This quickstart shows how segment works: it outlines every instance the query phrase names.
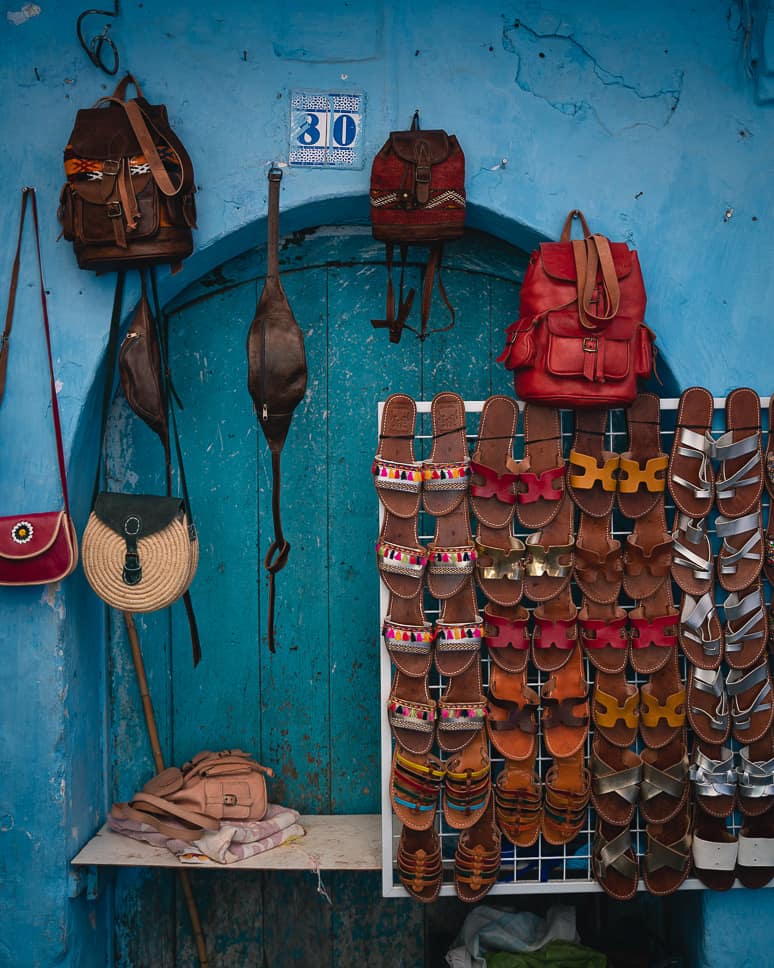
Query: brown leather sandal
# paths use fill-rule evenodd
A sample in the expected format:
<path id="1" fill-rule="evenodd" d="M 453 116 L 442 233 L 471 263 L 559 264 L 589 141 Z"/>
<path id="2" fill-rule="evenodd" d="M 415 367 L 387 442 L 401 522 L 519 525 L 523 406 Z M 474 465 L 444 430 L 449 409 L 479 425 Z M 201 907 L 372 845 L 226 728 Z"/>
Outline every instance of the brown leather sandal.
<path id="1" fill-rule="evenodd" d="M 639 519 L 654 509 L 659 502 L 663 503 L 666 486 L 666 473 L 668 466 L 668 456 L 662 452 L 660 433 L 660 401 L 656 395 L 649 393 L 640 393 L 626 411 L 629 434 L 629 450 L 620 455 L 620 466 L 618 478 L 618 506 L 624 516 L 634 520 Z"/>
<path id="2" fill-rule="evenodd" d="M 486 739 L 485 720 L 487 711 L 485 698 L 482 694 L 481 665 L 479 661 L 473 661 L 460 673 L 450 678 L 445 690 L 438 704 L 438 720 L 437 741 L 441 749 L 447 752 L 456 752 L 462 749 L 474 739 Z"/>
<path id="3" fill-rule="evenodd" d="M 457 896 L 466 903 L 476 903 L 489 892 L 497 880 L 501 859 L 501 833 L 495 822 L 493 804 L 488 809 L 475 825 L 463 831 L 458 839 L 454 860 L 454 880 Z"/>
<path id="4" fill-rule="evenodd" d="M 632 599 L 639 600 L 652 596 L 669 575 L 673 557 L 673 540 L 666 528 L 666 513 L 662 499 L 656 505 L 635 521 L 633 533 L 627 536 L 623 558 L 623 588 Z"/>
<path id="5" fill-rule="evenodd" d="M 725 620 L 724 637 L 725 642 L 724 655 L 729 667 L 735 669 L 747 669 L 759 662 L 765 653 L 768 637 L 768 620 L 762 586 L 758 583 L 740 593 L 731 593 L 723 603 Z"/>
<path id="6" fill-rule="evenodd" d="M 631 832 L 628 826 L 614 826 L 598 816 L 592 850 L 591 867 L 595 880 L 609 896 L 619 900 L 630 900 L 636 894 L 639 880 L 638 861 L 631 842 Z"/>
<path id="7" fill-rule="evenodd" d="M 445 391 L 435 395 L 431 403 L 431 417 L 433 440 L 431 455 L 422 465 L 423 477 L 422 501 L 425 511 L 436 517 L 448 515 L 465 502 L 469 488 L 471 472 L 466 435 L 466 420 L 463 400 L 457 393 Z"/>
<path id="8" fill-rule="evenodd" d="M 591 791 L 591 799 L 598 816 L 609 823 L 619 826 L 628 826 L 632 820 L 639 795 L 642 773 L 642 764 L 640 755 L 627 748 L 621 748 L 607 742 L 602 735 L 596 734 L 592 742 L 591 767 L 592 782 Z"/>
<path id="9" fill-rule="evenodd" d="M 570 585 L 574 567 L 573 505 L 565 492 L 560 499 L 558 509 L 552 520 L 540 531 L 532 533 L 525 539 L 526 553 L 524 561 L 524 594 L 534 602 L 545 602 L 554 598 Z"/>
<path id="10" fill-rule="evenodd" d="M 672 538 L 673 544 L 673 553 L 671 571 L 673 580 L 683 591 L 695 597 L 699 597 L 710 591 L 714 585 L 714 558 L 708 533 L 706 519 L 693 519 L 678 511 L 675 514 Z"/>
<path id="11" fill-rule="evenodd" d="M 415 830 L 424 830 L 433 825 L 447 768 L 440 760 L 430 754 L 419 756 L 406 754 L 400 747 L 396 747 L 393 756 L 390 778 L 390 796 L 393 811 L 403 825 Z"/>
<path id="12" fill-rule="evenodd" d="M 576 753 L 564 758 L 555 757 L 545 777 L 545 789 L 544 804 L 541 819 L 541 833 L 547 843 L 558 846 L 570 843 L 580 832 L 586 823 L 591 790 L 591 775 L 584 763 L 584 751 L 581 747 Z"/>
<path id="13" fill-rule="evenodd" d="M 700 597 L 695 597 L 687 593 L 683 594 L 680 613 L 679 639 L 684 655 L 693 666 L 711 670 L 719 668 L 722 662 L 724 653 L 724 640 L 722 628 L 712 593 L 707 591 Z"/>
<path id="14" fill-rule="evenodd" d="M 623 574 L 623 561 L 621 551 L 621 542 L 611 536 L 611 516 L 594 518 L 582 512 L 575 547 L 575 577 L 577 585 L 588 600 L 603 604 L 611 604 L 617 600 L 620 592 Z"/>
<path id="15" fill-rule="evenodd" d="M 640 687 L 641 706 L 640 717 L 640 734 L 644 744 L 652 749 L 663 748 L 681 734 L 686 722 L 686 691 L 680 676 L 677 654 L 673 649 L 666 664 L 651 676 L 649 680 Z"/>
<path id="16" fill-rule="evenodd" d="M 439 896 L 443 878 L 443 868 L 440 839 L 437 832 L 431 827 L 422 831 L 416 831 L 404 825 L 401 832 L 397 852 L 397 864 L 400 882 L 413 897 L 425 903 L 432 902 Z"/>
<path id="17" fill-rule="evenodd" d="M 468 578 L 461 588 L 448 598 L 442 601 L 440 614 L 435 624 L 434 635 L 435 648 L 434 657 L 436 668 L 444 676 L 457 677 L 473 665 L 479 665 L 481 656 L 481 649 L 484 639 L 484 621 L 478 612 L 474 586 L 472 578 Z"/>
<path id="18" fill-rule="evenodd" d="M 545 747 L 553 758 L 565 758 L 573 755 L 583 748 L 589 730 L 589 716 L 588 685 L 584 673 L 583 657 L 580 649 L 574 648 L 562 668 L 553 672 L 543 685 L 541 692 L 542 715 L 541 720 Z"/>
<path id="19" fill-rule="evenodd" d="M 585 599 L 578 615 L 580 635 L 585 654 L 592 666 L 601 671 L 611 673 L 620 673 L 625 670 L 629 655 L 628 617 L 622 607 L 615 603 L 603 605 Z"/>
<path id="20" fill-rule="evenodd" d="M 530 530 L 538 530 L 546 527 L 559 513 L 561 499 L 565 492 L 565 462 L 562 452 L 559 410 L 527 402 L 524 411 L 524 459 L 518 464 L 519 474 L 516 515 L 521 525 Z"/>
<path id="21" fill-rule="evenodd" d="M 734 763 L 734 754 L 731 749 L 714 744 L 706 743 L 696 737 L 694 744 L 690 773 L 695 803 L 704 813 L 717 818 L 726 818 L 735 810 L 738 778 Z"/>
<path id="22" fill-rule="evenodd" d="M 471 458 L 472 477 L 470 487 L 470 499 L 471 509 L 478 522 L 493 530 L 500 530 L 511 524 L 516 508 L 516 487 L 519 477 L 519 466 L 512 456 L 513 439 L 517 431 L 519 415 L 518 405 L 514 399 L 501 395 L 494 395 L 485 401 L 481 414 L 476 449 Z"/>
<path id="23" fill-rule="evenodd" d="M 738 754 L 739 762 L 737 768 L 737 791 L 739 808 L 746 817 L 759 816 L 774 807 L 774 737 L 770 730 L 759 740 L 739 750 Z"/>
<path id="24" fill-rule="evenodd" d="M 522 605 L 511 608 L 505 608 L 489 603 L 484 610 L 484 627 L 485 639 L 490 659 L 506 672 L 519 673 L 526 667 L 529 656 L 531 637 L 529 630 L 529 612 Z"/>
<path id="25" fill-rule="evenodd" d="M 650 675 L 664 667 L 676 653 L 679 622 L 678 612 L 674 606 L 670 582 L 666 579 L 655 593 L 642 601 L 630 611 L 628 617 L 630 629 L 630 662 L 635 671 L 642 675 Z"/>
<path id="26" fill-rule="evenodd" d="M 605 517 L 611 513 L 615 500 L 617 488 L 617 475 L 620 459 L 618 454 L 602 449 L 608 420 L 608 411 L 604 409 L 576 410 L 574 442 L 568 458 L 568 489 L 576 506 L 591 517 Z"/>
<path id="27" fill-rule="evenodd" d="M 565 665 L 578 643 L 577 608 L 573 602 L 569 586 L 550 601 L 537 606 L 533 613 L 532 654 L 533 662 L 537 669 L 544 672 L 554 672 Z"/>
<path id="28" fill-rule="evenodd" d="M 646 823 L 662 824 L 672 820 L 683 807 L 688 803 L 690 786 L 689 762 L 686 745 L 686 730 L 684 727 L 676 737 L 664 746 L 658 749 L 643 748 L 641 752 L 642 766 L 642 779 L 639 808 L 641 816 Z"/>
<path id="29" fill-rule="evenodd" d="M 485 812 L 491 798 L 491 764 L 486 737 L 486 733 L 482 730 L 462 751 L 447 760 L 443 806 L 445 820 L 450 827 L 459 830 L 467 829 L 477 822 Z"/>
<path id="30" fill-rule="evenodd" d="M 503 768 L 496 781 L 493 793 L 495 804 L 497 825 L 508 841 L 518 847 L 526 848 L 533 846 L 539 837 L 542 800 L 539 774 L 536 769 L 537 742 L 530 753 L 524 760 L 505 760 Z"/>
<path id="31" fill-rule="evenodd" d="M 726 592 L 740 592 L 754 584 L 761 574 L 764 558 L 762 515 L 760 508 L 740 518 L 726 518 L 719 514 L 715 522 L 717 536 L 722 539 L 722 544 L 716 558 L 718 583 Z"/>
<path id="32" fill-rule="evenodd" d="M 764 888 L 774 877 L 774 808 L 770 808 L 759 816 L 746 818 L 738 834 L 738 850 L 736 875 L 742 885 L 748 888 Z"/>
<path id="33" fill-rule="evenodd" d="M 690 873 L 691 863 L 691 826 L 687 798 L 685 804 L 673 818 L 663 823 L 650 823 L 646 825 L 647 847 L 642 863 L 642 872 L 644 884 L 649 893 L 656 896 L 665 896 L 673 894 L 684 882 Z"/>
<path id="34" fill-rule="evenodd" d="M 727 397 L 725 411 L 727 431 L 715 441 L 713 457 L 721 463 L 716 479 L 716 504 L 721 515 L 726 518 L 738 518 L 746 515 L 759 506 L 764 484 L 764 465 L 761 445 L 760 398 L 751 388 L 734 389 Z"/>
<path id="35" fill-rule="evenodd" d="M 774 585 L 774 511 L 772 511 L 772 504 L 770 504 L 768 512 L 766 529 L 764 535 L 764 550 L 763 573 L 770 584 Z M 774 451 L 768 459 L 772 464 L 772 473 L 774 473 Z M 770 438 L 774 437 L 774 429 L 770 434 Z"/>
<path id="36" fill-rule="evenodd" d="M 728 698 L 726 691 L 721 669 L 707 670 L 698 667 L 689 668 L 687 700 L 688 706 L 688 719 L 695 735 L 706 744 L 717 747 L 725 743 L 730 734 L 731 723 Z"/>
<path id="37" fill-rule="evenodd" d="M 726 678 L 725 684 L 729 702 L 733 738 L 741 744 L 749 744 L 761 739 L 770 730 L 774 716 L 774 705 L 772 701 L 772 683 L 767 660 L 765 658 L 761 663 L 747 670 L 731 669 Z"/>
<path id="38" fill-rule="evenodd" d="M 711 461 L 714 451 L 714 442 L 710 434 L 714 405 L 713 397 L 705 388 L 691 386 L 682 393 L 679 404 L 667 478 L 668 487 L 676 507 L 690 518 L 696 520 L 706 518 L 713 506 L 714 498 L 715 477 Z"/>
<path id="39" fill-rule="evenodd" d="M 490 743 L 505 759 L 523 760 L 531 755 L 536 745 L 537 725 L 537 712 L 539 705 L 539 698 L 536 692 L 527 685 L 527 673 L 526 668 L 520 673 L 507 673 L 494 664 L 490 668 L 489 684 L 487 698 L 487 713 L 486 724 Z"/>

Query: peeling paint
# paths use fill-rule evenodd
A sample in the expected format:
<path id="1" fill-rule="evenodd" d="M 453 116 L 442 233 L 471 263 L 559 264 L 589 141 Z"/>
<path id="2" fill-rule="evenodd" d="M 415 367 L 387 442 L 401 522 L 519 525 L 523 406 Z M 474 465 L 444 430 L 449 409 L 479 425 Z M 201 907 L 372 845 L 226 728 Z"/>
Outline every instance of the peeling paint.
<path id="1" fill-rule="evenodd" d="M 23 6 L 19 11 L 8 11 L 6 15 L 8 21 L 14 25 L 19 26 L 31 19 L 40 15 L 41 11 L 41 7 L 35 4 L 29 3 Z"/>

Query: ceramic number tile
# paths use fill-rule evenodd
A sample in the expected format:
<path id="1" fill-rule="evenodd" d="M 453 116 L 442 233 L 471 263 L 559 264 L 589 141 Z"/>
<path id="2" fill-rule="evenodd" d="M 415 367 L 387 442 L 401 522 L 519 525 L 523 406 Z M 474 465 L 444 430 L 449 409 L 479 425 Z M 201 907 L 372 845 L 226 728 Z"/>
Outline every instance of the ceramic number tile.
<path id="1" fill-rule="evenodd" d="M 361 169 L 363 165 L 363 129 L 365 117 L 365 94 L 357 92 L 334 92 L 294 91 L 291 100 L 289 155 L 289 165 L 297 166 L 343 169 Z"/>

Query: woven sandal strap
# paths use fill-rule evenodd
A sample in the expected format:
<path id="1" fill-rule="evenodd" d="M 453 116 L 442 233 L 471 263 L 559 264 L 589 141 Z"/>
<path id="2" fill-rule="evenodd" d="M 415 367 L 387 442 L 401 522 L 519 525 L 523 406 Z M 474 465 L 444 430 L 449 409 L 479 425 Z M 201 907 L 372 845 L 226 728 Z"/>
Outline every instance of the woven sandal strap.
<path id="1" fill-rule="evenodd" d="M 738 779 L 733 765 L 734 753 L 724 746 L 721 750 L 721 759 L 715 760 L 709 757 L 697 748 L 694 753 L 694 760 L 689 769 L 689 777 L 695 785 L 696 793 L 706 797 L 734 796 Z"/>
<path id="2" fill-rule="evenodd" d="M 642 782 L 640 792 L 641 798 L 646 801 L 660 794 L 665 794 L 679 800 L 682 796 L 685 782 L 689 775 L 688 757 L 686 753 L 677 763 L 665 770 L 643 761 L 642 776 Z"/>

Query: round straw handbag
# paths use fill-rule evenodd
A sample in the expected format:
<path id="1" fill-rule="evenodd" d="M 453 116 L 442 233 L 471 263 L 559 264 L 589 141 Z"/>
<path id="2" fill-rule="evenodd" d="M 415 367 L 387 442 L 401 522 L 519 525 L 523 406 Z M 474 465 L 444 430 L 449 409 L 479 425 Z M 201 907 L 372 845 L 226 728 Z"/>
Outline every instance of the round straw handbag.
<path id="1" fill-rule="evenodd" d="M 189 588 L 198 564 L 198 542 L 195 530 L 187 515 L 185 502 L 181 498 L 104 492 L 97 496 L 83 536 L 81 550 L 84 572 L 95 593 L 108 604 L 124 611 L 141 613 L 164 609 L 179 599 Z"/>

